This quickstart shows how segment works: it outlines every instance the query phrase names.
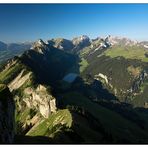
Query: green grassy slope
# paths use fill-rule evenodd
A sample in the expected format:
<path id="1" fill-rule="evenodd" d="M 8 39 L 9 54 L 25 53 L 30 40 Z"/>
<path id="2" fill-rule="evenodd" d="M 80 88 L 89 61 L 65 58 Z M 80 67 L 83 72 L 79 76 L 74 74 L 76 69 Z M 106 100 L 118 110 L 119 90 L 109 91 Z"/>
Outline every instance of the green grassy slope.
<path id="1" fill-rule="evenodd" d="M 62 126 L 57 127 L 57 128 L 56 130 L 56 126 L 61 125 L 63 125 L 68 128 L 69 127 L 70 129 L 72 122 L 72 118 L 70 112 L 66 109 L 64 110 L 60 110 L 55 113 L 52 114 L 52 116 L 51 114 L 49 118 L 44 120 L 37 126 L 32 128 L 27 134 L 29 136 L 47 136 L 52 137 L 55 135 L 53 134 L 59 131 Z"/>
<path id="2" fill-rule="evenodd" d="M 101 73 L 106 76 L 107 76 L 109 84 L 110 85 L 111 83 L 112 88 L 107 88 L 112 90 L 110 91 L 115 94 L 121 101 L 125 101 L 126 98 L 128 98 L 128 102 L 130 100 L 129 93 L 135 82 L 140 80 L 138 78 L 143 71 L 147 71 L 147 65 L 148 59 L 146 55 L 148 51 L 143 47 L 135 45 L 133 46 L 126 46 L 122 45 L 120 46 L 115 45 L 109 48 L 108 48 L 101 53 L 100 52 L 99 50 L 94 53 L 90 55 L 88 54 L 83 57 L 88 63 L 88 65 L 82 72 L 82 76 L 85 78 L 87 74 L 89 74 L 93 77 L 98 74 Z M 139 102 L 138 105 L 144 104 L 145 101 L 147 101 L 146 94 L 146 87 L 144 92 L 140 91 L 140 89 L 143 89 L 144 84 L 139 84 L 142 86 L 139 86 L 138 90 L 141 94 L 137 96 L 137 97 L 134 102 L 131 103 L 136 104 L 136 102 Z M 135 93 L 134 91 L 132 95 Z"/>
<path id="3" fill-rule="evenodd" d="M 8 69 L 3 70 L 0 74 L 0 82 L 7 83 L 9 83 L 22 69 L 22 65 L 18 63 L 14 64 L 16 65 L 13 65 Z"/>
<path id="4" fill-rule="evenodd" d="M 145 48 L 144 50 L 144 47 L 136 46 L 123 46 L 125 47 L 121 46 L 113 46 L 113 47 L 105 51 L 105 55 L 107 56 L 111 56 L 109 57 L 113 58 L 121 56 L 127 59 L 136 59 L 140 60 L 144 62 L 148 62 L 148 57 L 145 56 L 146 52 L 147 54 L 148 52 Z"/>

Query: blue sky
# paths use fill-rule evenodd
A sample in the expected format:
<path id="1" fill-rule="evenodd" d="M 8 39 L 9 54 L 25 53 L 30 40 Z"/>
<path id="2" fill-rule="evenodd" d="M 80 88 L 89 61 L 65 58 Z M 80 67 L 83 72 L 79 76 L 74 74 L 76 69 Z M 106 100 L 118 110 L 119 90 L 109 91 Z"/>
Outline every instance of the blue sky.
<path id="1" fill-rule="evenodd" d="M 109 34 L 112 35 L 123 36 L 128 37 L 132 39 L 143 40 L 148 40 L 148 4 L 8 4 L 0 4 L 0 40 L 6 42 L 14 42 L 33 41 L 41 38 L 45 40 L 52 38 L 62 37 L 64 38 L 71 39 L 76 36 L 87 35 L 91 38 L 95 38 L 99 36 L 105 36 Z"/>

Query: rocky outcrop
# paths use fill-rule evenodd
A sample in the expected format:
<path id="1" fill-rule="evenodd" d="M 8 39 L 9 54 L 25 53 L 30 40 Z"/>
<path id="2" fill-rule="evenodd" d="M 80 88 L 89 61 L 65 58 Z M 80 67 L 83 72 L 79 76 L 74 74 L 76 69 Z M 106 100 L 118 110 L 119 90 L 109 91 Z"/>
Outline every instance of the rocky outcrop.
<path id="1" fill-rule="evenodd" d="M 7 86 L 3 84 L 0 84 L 0 143 L 13 143 L 14 133 L 14 114 L 15 106 L 10 92 Z"/>
<path id="2" fill-rule="evenodd" d="M 131 92 L 137 92 L 144 81 L 148 76 L 148 74 L 145 70 L 142 72 L 141 73 L 139 76 L 134 82 L 131 89 Z"/>
<path id="3" fill-rule="evenodd" d="M 18 75 L 8 86 L 10 90 L 10 91 L 20 88 L 29 78 L 31 74 L 31 72 L 30 72 L 26 74 L 24 74 L 25 72 L 25 70 L 23 70 L 19 73 L 21 74 L 18 74 Z"/>
<path id="4" fill-rule="evenodd" d="M 108 84 L 108 80 L 107 76 L 102 74 L 102 73 L 97 74 L 99 75 L 95 75 L 94 79 L 99 80 L 100 80 L 101 77 L 103 80 L 105 80 L 106 84 Z"/>
<path id="5" fill-rule="evenodd" d="M 49 116 L 52 112 L 56 112 L 56 102 L 54 97 L 48 93 L 47 88 L 42 85 L 37 85 L 39 86 L 35 89 L 29 87 L 24 90 L 24 96 L 23 100 L 26 104 L 28 108 L 33 108 L 37 110 L 39 110 L 39 111 L 44 118 L 48 118 Z"/>

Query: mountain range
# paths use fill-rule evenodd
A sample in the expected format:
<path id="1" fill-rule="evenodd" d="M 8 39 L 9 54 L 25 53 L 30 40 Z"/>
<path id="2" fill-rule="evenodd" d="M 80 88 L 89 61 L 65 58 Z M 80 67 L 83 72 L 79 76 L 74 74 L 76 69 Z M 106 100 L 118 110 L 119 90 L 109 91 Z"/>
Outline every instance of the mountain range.
<path id="1" fill-rule="evenodd" d="M 0 41 L 0 63 L 3 62 L 4 62 L 9 59 L 17 55 L 21 54 L 26 50 L 30 49 L 32 45 L 32 44 L 31 42 L 19 43 L 7 43 L 7 44 L 3 42 Z"/>
<path id="2" fill-rule="evenodd" d="M 40 39 L 34 43 L 20 44 L 16 44 L 6 45 L 0 41 L 0 52 L 3 52 L 3 58 L 0 62 L 0 106 L 0 130 L 4 131 L 0 135 L 0 143 L 26 143 L 46 143 L 50 144 L 65 143 L 72 143 L 76 144 L 81 143 L 109 144 L 148 143 L 148 55 L 148 41 L 139 42 L 131 40 L 127 38 L 108 36 L 104 38 L 100 37 L 91 40 L 88 36 L 84 35 L 70 40 L 61 38 L 51 39 L 45 42 Z M 7 56 L 8 51 L 10 56 Z"/>

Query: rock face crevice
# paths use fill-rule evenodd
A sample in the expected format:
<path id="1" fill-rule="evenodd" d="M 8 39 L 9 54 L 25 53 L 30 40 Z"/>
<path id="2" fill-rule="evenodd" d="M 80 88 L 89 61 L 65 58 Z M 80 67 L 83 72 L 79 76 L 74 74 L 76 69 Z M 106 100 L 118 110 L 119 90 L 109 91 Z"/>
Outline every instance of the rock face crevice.
<path id="1" fill-rule="evenodd" d="M 15 116 L 14 118 L 15 105 L 11 94 L 8 87 L 6 85 L 2 84 L 0 84 L 0 143 L 13 143 L 14 135 L 14 130 Z"/>

